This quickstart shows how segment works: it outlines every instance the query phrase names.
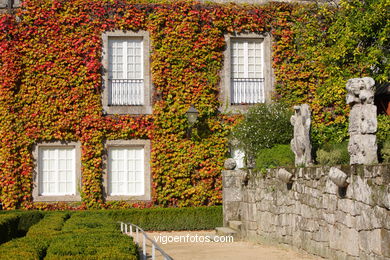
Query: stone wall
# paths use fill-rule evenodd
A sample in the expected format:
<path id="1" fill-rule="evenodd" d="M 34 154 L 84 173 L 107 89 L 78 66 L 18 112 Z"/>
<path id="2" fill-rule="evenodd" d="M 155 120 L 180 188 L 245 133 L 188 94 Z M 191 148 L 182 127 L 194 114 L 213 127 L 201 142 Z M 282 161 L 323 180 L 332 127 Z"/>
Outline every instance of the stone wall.
<path id="1" fill-rule="evenodd" d="M 224 225 L 234 222 L 237 228 L 237 222 L 241 223 L 239 232 L 242 238 L 252 240 L 266 239 L 289 244 L 320 256 L 332 259 L 390 259 L 390 165 L 377 165 L 375 166 L 353 166 L 337 167 L 348 175 L 347 181 L 349 185 L 345 188 L 339 188 L 328 176 L 330 167 L 291 168 L 286 170 L 293 174 L 292 182 L 286 183 L 276 169 L 271 170 L 264 176 L 260 174 L 249 174 L 240 170 L 223 170 Z"/>

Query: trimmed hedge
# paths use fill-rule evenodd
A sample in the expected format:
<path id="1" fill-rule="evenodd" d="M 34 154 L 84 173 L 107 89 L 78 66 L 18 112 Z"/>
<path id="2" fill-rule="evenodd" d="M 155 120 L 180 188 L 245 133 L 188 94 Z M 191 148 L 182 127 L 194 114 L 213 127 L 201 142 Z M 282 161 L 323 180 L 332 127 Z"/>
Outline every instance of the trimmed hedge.
<path id="1" fill-rule="evenodd" d="M 1 244 L 10 240 L 17 237 L 24 236 L 27 232 L 31 226 L 35 224 L 42 219 L 43 215 L 41 212 L 34 211 L 36 212 L 15 212 L 7 214 L 0 214 L 0 244 Z"/>
<path id="2" fill-rule="evenodd" d="M 86 214 L 83 212 L 73 214 L 71 218 L 66 222 L 62 230 L 62 234 L 55 238 L 48 249 L 45 259 L 131 259 L 138 259 L 138 251 L 137 247 L 132 241 L 131 237 L 123 235 L 119 230 L 119 226 L 117 223 L 107 216 L 100 216 L 98 217 L 94 214 Z"/>
<path id="3" fill-rule="evenodd" d="M 128 259 L 132 260 L 138 259 L 138 247 L 132 242 L 132 238 L 124 235 L 120 233 L 119 224 L 108 216 L 98 216 L 94 213 L 84 212 L 72 213 L 74 212 L 48 212 L 40 222 L 29 229 L 25 237 L 10 241 L 0 246 L 0 253 L 1 259 L 65 259 Z M 19 215 L 16 213 L 6 215 L 11 217 Z M 36 214 L 43 214 L 39 212 L 31 212 L 31 215 Z"/>
<path id="4" fill-rule="evenodd" d="M 173 230 L 201 230 L 214 229 L 215 227 L 223 225 L 223 219 L 222 206 L 211 206 L 209 207 L 200 207 L 178 208 L 161 208 L 139 209 L 114 210 L 92 211 L 80 213 L 83 214 L 92 214 L 108 216 L 117 221 L 130 222 L 139 226 L 145 230 L 163 231 L 164 230 L 168 231 Z"/>
<path id="5" fill-rule="evenodd" d="M 54 236 L 59 234 L 64 222 L 69 217 L 69 213 L 59 212 L 54 213 L 50 213 L 46 214 L 44 218 L 38 223 L 30 228 L 25 237 L 17 239 L 10 241 L 0 246 L 0 253 L 1 259 L 43 259 L 46 253 L 46 251 L 50 243 Z"/>
<path id="6" fill-rule="evenodd" d="M 0 244 L 5 242 L 17 236 L 17 229 L 19 221 L 19 217 L 20 218 L 18 214 L 9 214 L 5 215 L 0 215 Z"/>

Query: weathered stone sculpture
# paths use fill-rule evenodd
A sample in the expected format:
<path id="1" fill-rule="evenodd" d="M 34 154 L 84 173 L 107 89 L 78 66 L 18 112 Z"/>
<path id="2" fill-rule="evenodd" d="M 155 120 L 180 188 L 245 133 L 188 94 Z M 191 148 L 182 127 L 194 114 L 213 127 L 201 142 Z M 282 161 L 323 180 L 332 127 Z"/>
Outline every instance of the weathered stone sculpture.
<path id="1" fill-rule="evenodd" d="M 363 78 L 354 78 L 347 81 L 346 88 L 348 92 L 346 102 L 351 105 L 351 110 L 349 120 L 349 132 L 350 138 L 348 148 L 350 156 L 350 164 L 369 164 L 378 162 L 377 155 L 376 133 L 377 129 L 377 117 L 376 113 L 377 109 L 374 104 L 374 87 L 375 83 L 373 79 L 368 77 Z"/>
<path id="2" fill-rule="evenodd" d="M 293 174 L 286 170 L 282 168 L 280 168 L 277 173 L 277 178 L 286 183 L 290 183 L 292 182 Z"/>
<path id="3" fill-rule="evenodd" d="M 348 186 L 347 178 L 348 178 L 347 174 L 335 167 L 331 167 L 329 173 L 329 177 L 331 181 L 341 188 L 344 188 Z"/>
<path id="4" fill-rule="evenodd" d="M 312 163 L 311 152 L 312 148 L 310 140 L 311 115 L 310 107 L 306 104 L 298 106 L 294 106 L 295 114 L 290 118 L 291 123 L 294 127 L 294 136 L 291 142 L 291 148 L 295 155 L 295 165 L 300 166 L 306 166 Z"/>

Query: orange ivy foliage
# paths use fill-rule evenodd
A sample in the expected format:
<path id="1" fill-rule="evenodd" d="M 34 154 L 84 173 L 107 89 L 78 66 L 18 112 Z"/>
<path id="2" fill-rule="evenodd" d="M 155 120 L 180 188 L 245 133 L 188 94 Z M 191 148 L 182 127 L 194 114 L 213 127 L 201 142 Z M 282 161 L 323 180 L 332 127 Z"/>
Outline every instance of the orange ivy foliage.
<path id="1" fill-rule="evenodd" d="M 224 35 L 228 33 L 253 32 L 261 33 L 271 32 L 273 36 L 273 64 L 278 83 L 287 77 L 285 73 L 296 76 L 298 83 L 302 81 L 298 65 L 291 69 L 285 68 L 286 64 L 294 63 L 291 49 L 294 34 L 292 28 L 297 19 L 291 12 L 303 7 L 284 3 L 274 3 L 264 6 L 248 6 L 209 4 L 190 2 L 134 4 L 128 1 L 116 0 L 25 0 L 21 9 L 14 15 L 1 15 L 0 20 L 0 48 L 1 52 L 0 69 L 0 137 L 2 141 L 0 148 L 0 200 L 7 209 L 36 207 L 32 202 L 32 184 L 34 163 L 31 152 L 34 144 L 45 141 L 80 141 L 82 145 L 82 208 L 112 207 L 105 203 L 102 193 L 102 156 L 104 152 L 104 141 L 108 139 L 120 139 L 147 138 L 152 140 L 153 201 L 158 205 L 169 206 L 213 205 L 221 203 L 221 170 L 227 151 L 227 137 L 234 122 L 234 117 L 218 114 L 219 74 L 223 65 Z M 153 114 L 149 116 L 108 116 L 103 114 L 101 100 L 102 78 L 102 32 L 118 29 L 129 31 L 146 30 L 150 32 L 152 45 L 152 58 L 151 67 L 154 90 Z M 197 133 L 191 139 L 186 135 L 187 123 L 185 113 L 192 103 L 200 112 L 200 121 Z"/>

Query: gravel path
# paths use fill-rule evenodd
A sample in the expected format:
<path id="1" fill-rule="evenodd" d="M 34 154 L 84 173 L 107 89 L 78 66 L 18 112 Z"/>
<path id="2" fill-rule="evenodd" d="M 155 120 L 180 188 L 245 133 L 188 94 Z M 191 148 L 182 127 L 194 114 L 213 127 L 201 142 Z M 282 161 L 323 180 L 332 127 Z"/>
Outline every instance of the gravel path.
<path id="1" fill-rule="evenodd" d="M 315 260 L 324 259 L 281 245 L 272 245 L 258 244 L 250 242 L 243 242 L 243 241 L 219 243 L 213 242 L 191 242 L 189 239 L 195 240 L 198 235 L 198 241 L 207 236 L 215 236 L 215 231 L 182 231 L 178 232 L 174 232 L 147 232 L 149 236 L 157 241 L 161 248 L 175 260 L 238 260 L 245 259 L 284 260 Z M 176 235 L 178 241 L 181 235 L 182 241 L 162 243 L 162 241 L 156 240 L 157 236 L 160 236 L 163 240 L 167 240 L 169 235 L 172 241 Z"/>

